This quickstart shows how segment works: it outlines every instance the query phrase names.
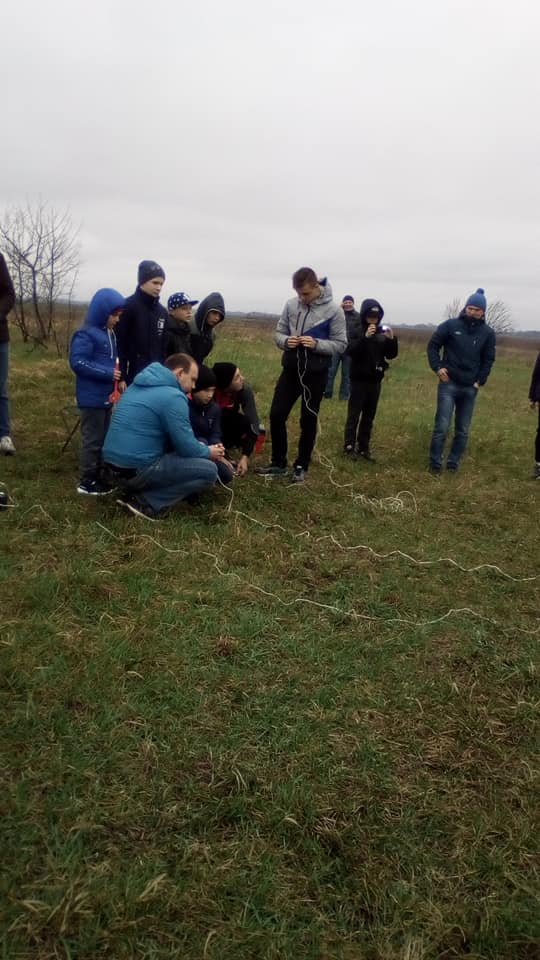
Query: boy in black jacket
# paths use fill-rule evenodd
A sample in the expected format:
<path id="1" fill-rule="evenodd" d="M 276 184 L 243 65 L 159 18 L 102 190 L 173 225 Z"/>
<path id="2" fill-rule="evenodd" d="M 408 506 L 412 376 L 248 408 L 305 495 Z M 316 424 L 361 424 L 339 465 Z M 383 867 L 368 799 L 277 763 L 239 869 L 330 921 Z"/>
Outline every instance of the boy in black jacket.
<path id="1" fill-rule="evenodd" d="M 212 369 L 200 363 L 197 381 L 189 400 L 189 413 L 191 425 L 196 439 L 208 446 L 222 443 L 221 408 L 214 398 L 216 387 L 216 377 Z M 216 463 L 219 480 L 224 484 L 228 484 L 233 480 L 235 473 L 235 466 L 223 455 Z"/>
<path id="2" fill-rule="evenodd" d="M 344 437 L 344 453 L 348 456 L 355 458 L 357 454 L 367 460 L 374 461 L 370 448 L 370 440 L 381 389 L 381 383 L 388 365 L 387 360 L 394 359 L 398 353 L 398 342 L 390 327 L 381 324 L 385 312 L 379 302 L 373 299 L 365 299 L 361 305 L 359 323 L 349 331 L 349 344 L 347 352 L 351 359 L 350 375 L 351 387 Z"/>
<path id="3" fill-rule="evenodd" d="M 136 375 L 152 362 L 161 362 L 165 359 L 164 344 L 164 337 L 168 314 L 166 309 L 159 303 L 159 298 L 165 279 L 165 273 L 159 264 L 151 260 L 144 260 L 138 266 L 138 286 L 134 294 L 126 299 L 124 312 L 116 330 L 116 334 L 121 373 L 121 390 L 131 383 Z"/>

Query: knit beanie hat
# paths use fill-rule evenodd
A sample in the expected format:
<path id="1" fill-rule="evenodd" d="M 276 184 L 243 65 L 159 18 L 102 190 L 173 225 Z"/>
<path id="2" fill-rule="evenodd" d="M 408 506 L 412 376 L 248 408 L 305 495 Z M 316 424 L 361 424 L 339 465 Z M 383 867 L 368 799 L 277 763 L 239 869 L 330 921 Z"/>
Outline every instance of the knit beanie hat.
<path id="1" fill-rule="evenodd" d="M 470 306 L 481 308 L 484 312 L 486 311 L 487 303 L 484 289 L 478 288 L 475 293 L 471 294 L 468 298 L 466 302 L 465 307 Z"/>
<path id="2" fill-rule="evenodd" d="M 216 377 L 212 369 L 203 364 L 202 363 L 199 367 L 198 377 L 193 392 L 197 392 L 203 390 L 216 386 Z"/>
<path id="3" fill-rule="evenodd" d="M 347 300 L 352 301 L 354 304 L 354 298 L 352 295 L 346 294 L 347 295 L 343 296 L 342 301 L 343 302 Z"/>
<path id="4" fill-rule="evenodd" d="M 165 274 L 163 268 L 156 262 L 152 260 L 142 260 L 138 267 L 138 282 L 139 286 L 154 278 L 159 277 L 163 278 L 165 281 Z"/>
<path id="5" fill-rule="evenodd" d="M 236 372 L 237 368 L 236 364 L 229 362 L 218 362 L 213 365 L 213 372 L 214 372 L 218 389 L 225 390 L 229 387 Z"/>

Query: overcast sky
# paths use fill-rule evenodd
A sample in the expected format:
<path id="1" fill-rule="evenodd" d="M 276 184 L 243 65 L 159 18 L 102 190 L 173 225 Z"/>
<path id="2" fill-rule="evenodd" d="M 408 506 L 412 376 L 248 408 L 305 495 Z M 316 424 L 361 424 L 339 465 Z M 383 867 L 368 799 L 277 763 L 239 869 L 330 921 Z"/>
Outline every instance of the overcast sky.
<path id="1" fill-rule="evenodd" d="M 328 276 L 336 295 L 379 298 L 390 322 L 440 322 L 446 302 L 484 286 L 489 300 L 502 299 L 510 306 L 517 329 L 540 329 L 540 124 L 538 120 L 540 8 L 537 0 L 286 0 L 156 0 L 152 3 L 129 0 L 20 0 L 0 5 L 3 96 L 0 208 L 42 198 L 80 223 L 82 265 L 76 294 L 83 299 L 102 286 L 114 286 L 127 295 L 135 289 L 137 262 L 146 257 L 158 260 L 168 275 L 162 299 L 180 289 L 199 299 L 212 289 L 222 290 L 228 309 L 279 311 L 290 293 L 291 272 L 305 264 Z"/>

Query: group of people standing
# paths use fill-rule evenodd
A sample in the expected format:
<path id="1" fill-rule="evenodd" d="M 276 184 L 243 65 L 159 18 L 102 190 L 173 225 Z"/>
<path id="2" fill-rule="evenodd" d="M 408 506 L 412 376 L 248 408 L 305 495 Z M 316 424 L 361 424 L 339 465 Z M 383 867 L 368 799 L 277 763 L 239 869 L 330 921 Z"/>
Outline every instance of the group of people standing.
<path id="1" fill-rule="evenodd" d="M 226 319 L 223 295 L 213 291 L 199 303 L 184 292 L 173 293 L 164 309 L 159 299 L 166 275 L 158 263 L 146 259 L 139 264 L 136 291 L 128 298 L 111 288 L 100 289 L 92 298 L 84 324 L 72 337 L 69 360 L 76 377 L 76 392 L 81 425 L 80 480 L 77 489 L 80 494 L 99 495 L 120 490 L 119 502 L 133 513 L 154 520 L 178 500 L 197 498 L 200 491 L 219 480 L 224 485 L 247 472 L 253 449 L 260 449 L 264 439 L 253 390 L 233 361 L 204 365 L 214 345 L 216 327 Z M 271 462 L 255 471 L 265 477 L 282 477 L 289 474 L 287 421 L 296 401 L 301 400 L 299 443 L 291 474 L 292 483 L 304 483 L 316 443 L 319 409 L 324 397 L 331 399 L 338 366 L 342 364 L 341 398 L 348 401 L 342 449 L 346 458 L 372 461 L 371 436 L 385 371 L 398 354 L 398 339 L 385 322 L 381 302 L 368 297 L 356 312 L 352 294 L 335 303 L 327 278 L 320 279 L 312 268 L 302 267 L 291 277 L 295 295 L 286 302 L 275 331 L 275 343 L 282 352 L 282 369 L 276 384 L 270 410 Z M 486 322 L 486 297 L 480 287 L 467 301 L 459 316 L 438 325 L 427 347 L 429 364 L 439 379 L 437 410 L 430 448 L 430 470 L 440 474 L 446 437 L 455 416 L 455 429 L 445 469 L 456 471 L 465 449 L 476 397 L 489 375 L 495 356 L 495 334 Z M 10 433 L 7 388 L 7 315 L 15 299 L 5 260 L 0 254 L 0 452 L 15 453 Z M 539 410 L 535 449 L 535 478 L 540 478 L 540 355 L 532 376 L 529 399 Z"/>

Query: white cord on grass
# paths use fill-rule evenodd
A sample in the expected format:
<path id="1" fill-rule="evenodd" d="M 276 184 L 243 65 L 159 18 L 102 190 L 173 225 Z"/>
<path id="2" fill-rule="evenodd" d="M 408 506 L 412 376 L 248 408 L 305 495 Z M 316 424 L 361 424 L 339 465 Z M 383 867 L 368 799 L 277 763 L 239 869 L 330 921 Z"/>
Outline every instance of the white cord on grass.
<path id="1" fill-rule="evenodd" d="M 233 571 L 222 570 L 219 564 L 219 558 L 214 554 L 208 551 L 200 551 L 206 556 L 213 560 L 214 568 L 221 577 L 231 577 L 249 589 L 275 600 L 283 606 L 288 607 L 298 604 L 310 605 L 344 617 L 376 623 L 399 623 L 419 628 L 438 624 L 452 617 L 467 614 L 477 619 L 505 629 L 510 629 L 503 624 L 470 608 L 451 608 L 444 614 L 431 620 L 421 621 L 399 617 L 387 618 L 374 616 L 360 613 L 353 608 L 349 610 L 345 610 L 333 604 L 327 604 L 304 597 L 296 597 L 290 600 L 285 600 L 278 594 L 245 580 Z M 185 547 L 169 548 L 151 536 L 146 534 L 135 535 L 135 539 L 146 539 L 168 554 L 186 553 Z M 526 635 L 537 635 L 540 631 L 540 626 L 532 631 L 516 626 L 511 627 L 515 630 Z M 115 534 L 102 524 L 96 523 L 100 527 L 115 540 L 123 541 L 123 537 Z"/>

